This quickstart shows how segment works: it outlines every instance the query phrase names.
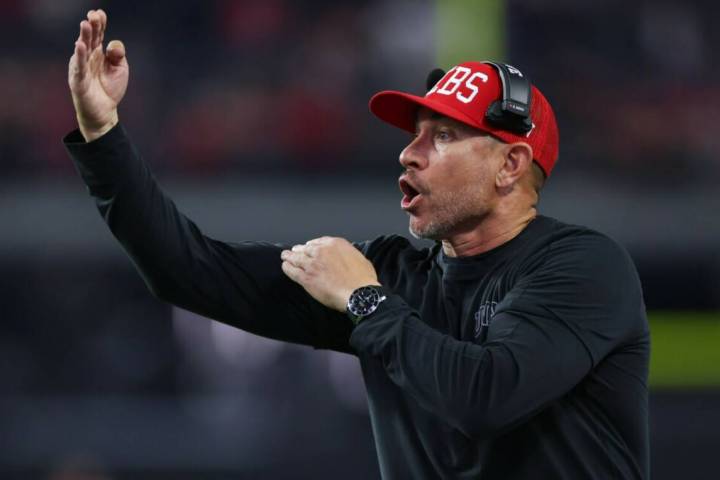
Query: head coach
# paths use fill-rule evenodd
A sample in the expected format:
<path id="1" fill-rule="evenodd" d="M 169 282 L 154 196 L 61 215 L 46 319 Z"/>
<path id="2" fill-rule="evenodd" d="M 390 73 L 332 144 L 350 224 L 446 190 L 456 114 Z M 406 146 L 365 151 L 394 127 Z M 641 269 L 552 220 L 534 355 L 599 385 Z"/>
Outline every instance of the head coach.
<path id="1" fill-rule="evenodd" d="M 550 103 L 519 69 L 501 63 L 467 62 L 431 76 L 425 97 L 387 90 L 372 97 L 370 110 L 381 119 L 414 135 L 400 155 L 401 208 L 408 213 L 411 234 L 438 241 L 433 248 L 416 248 L 405 238 L 393 235 L 353 244 L 342 238 L 322 237 L 293 247 L 261 242 L 223 242 L 207 237 L 167 198 L 119 122 L 117 108 L 126 90 L 129 71 L 124 45 L 116 40 L 102 48 L 107 16 L 99 9 L 82 22 L 69 67 L 69 83 L 80 128 L 64 137 L 65 145 L 107 225 L 133 261 L 151 291 L 165 301 L 265 337 L 354 354 L 361 362 L 381 473 L 384 479 L 644 479 L 649 477 L 647 389 L 649 334 L 640 283 L 631 259 L 621 246 L 600 233 L 537 214 L 538 196 L 558 157 L 558 131 Z"/>

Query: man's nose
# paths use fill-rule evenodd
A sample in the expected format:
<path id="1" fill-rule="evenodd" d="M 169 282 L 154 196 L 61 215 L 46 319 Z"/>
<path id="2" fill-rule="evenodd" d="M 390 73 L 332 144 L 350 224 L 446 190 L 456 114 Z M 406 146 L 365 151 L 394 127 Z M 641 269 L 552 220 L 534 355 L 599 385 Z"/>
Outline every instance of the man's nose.
<path id="1" fill-rule="evenodd" d="M 424 150 L 421 136 L 419 136 L 414 138 L 410 144 L 406 146 L 400 154 L 399 159 L 400 164 L 406 169 L 423 170 L 427 165 L 427 155 Z"/>

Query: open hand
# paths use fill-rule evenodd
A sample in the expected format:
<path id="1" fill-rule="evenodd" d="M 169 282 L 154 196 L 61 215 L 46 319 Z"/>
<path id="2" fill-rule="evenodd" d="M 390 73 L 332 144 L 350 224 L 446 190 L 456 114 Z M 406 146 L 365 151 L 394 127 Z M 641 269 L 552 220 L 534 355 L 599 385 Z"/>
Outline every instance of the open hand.
<path id="1" fill-rule="evenodd" d="M 290 250 L 281 251 L 282 269 L 287 276 L 299 284 L 314 298 L 329 308 L 344 312 L 351 293 L 357 288 L 368 285 L 379 285 L 376 272 L 372 264 L 364 257 L 362 253 L 344 238 L 323 237 L 309 241 L 303 245 L 296 245 Z"/>
<path id="2" fill-rule="evenodd" d="M 103 43 L 107 22 L 107 16 L 103 10 L 90 10 L 87 15 L 87 20 L 81 21 L 79 36 L 75 43 L 74 53 L 70 59 L 68 70 L 68 82 L 71 92 L 80 130 L 87 141 L 91 141 L 101 136 L 111 129 L 118 121 L 117 108 L 127 89 L 129 74 L 129 67 L 125 54 L 125 48 L 121 41 L 115 40 L 108 44 L 107 51 L 103 51 Z"/>

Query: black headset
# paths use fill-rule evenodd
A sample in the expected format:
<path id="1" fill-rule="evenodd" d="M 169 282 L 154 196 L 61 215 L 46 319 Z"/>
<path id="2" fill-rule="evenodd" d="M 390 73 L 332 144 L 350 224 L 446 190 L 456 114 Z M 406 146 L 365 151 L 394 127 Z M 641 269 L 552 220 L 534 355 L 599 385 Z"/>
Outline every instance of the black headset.
<path id="1" fill-rule="evenodd" d="M 498 71 L 502 84 L 503 99 L 491 103 L 485 114 L 486 121 L 502 129 L 521 134 L 526 134 L 532 130 L 532 121 L 530 117 L 531 95 L 531 83 L 518 69 L 508 64 L 485 61 L 484 63 L 491 65 Z M 438 68 L 431 71 L 426 80 L 426 87 L 428 91 L 445 75 L 445 71 Z"/>

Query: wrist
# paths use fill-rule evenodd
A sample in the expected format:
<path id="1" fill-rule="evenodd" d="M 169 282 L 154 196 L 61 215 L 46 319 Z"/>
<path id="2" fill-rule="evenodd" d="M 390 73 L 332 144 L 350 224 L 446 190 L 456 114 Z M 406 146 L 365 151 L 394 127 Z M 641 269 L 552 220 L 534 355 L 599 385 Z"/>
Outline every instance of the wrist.
<path id="1" fill-rule="evenodd" d="M 390 293 L 389 290 L 378 284 L 370 284 L 356 289 L 351 293 L 347 302 L 346 313 L 353 323 L 357 325 L 366 318 L 370 316 L 377 310 L 381 303 L 385 301 Z"/>
<path id="2" fill-rule="evenodd" d="M 86 142 L 91 142 L 103 136 L 119 123 L 117 111 L 113 111 L 107 121 L 98 124 L 94 124 L 85 120 L 79 115 L 77 117 L 78 124 L 80 132 L 85 139 Z"/>

